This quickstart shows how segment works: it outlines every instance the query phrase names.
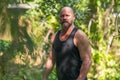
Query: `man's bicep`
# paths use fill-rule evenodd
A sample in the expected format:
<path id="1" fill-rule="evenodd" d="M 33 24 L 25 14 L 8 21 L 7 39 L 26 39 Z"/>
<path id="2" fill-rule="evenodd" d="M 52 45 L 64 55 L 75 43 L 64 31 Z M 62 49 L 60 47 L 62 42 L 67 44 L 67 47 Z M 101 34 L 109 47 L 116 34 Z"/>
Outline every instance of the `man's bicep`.
<path id="1" fill-rule="evenodd" d="M 91 50 L 89 46 L 87 49 L 82 49 L 80 52 L 80 56 L 82 60 L 90 60 L 91 58 Z"/>
<path id="2" fill-rule="evenodd" d="M 82 60 L 89 59 L 90 59 L 91 55 L 91 50 L 89 44 L 88 47 L 84 46 L 79 47 L 79 53 Z"/>
<path id="3" fill-rule="evenodd" d="M 50 67 L 54 66 L 55 62 L 54 56 L 52 52 L 52 50 L 51 50 L 48 56 L 46 63 L 46 68 L 52 68 Z"/>
<path id="4" fill-rule="evenodd" d="M 52 46 L 52 59 L 53 63 L 55 63 L 55 59 L 54 50 Z"/>
<path id="5" fill-rule="evenodd" d="M 87 58 L 88 57 L 89 58 L 91 54 L 91 48 L 88 38 L 85 33 L 84 33 L 80 31 L 77 33 L 77 45 L 80 55 L 81 59 Z"/>
<path id="6" fill-rule="evenodd" d="M 54 52 L 53 45 L 56 33 L 55 35 L 54 33 L 51 37 L 50 48 L 50 52 L 49 57 L 53 60 L 51 61 L 55 62 Z"/>

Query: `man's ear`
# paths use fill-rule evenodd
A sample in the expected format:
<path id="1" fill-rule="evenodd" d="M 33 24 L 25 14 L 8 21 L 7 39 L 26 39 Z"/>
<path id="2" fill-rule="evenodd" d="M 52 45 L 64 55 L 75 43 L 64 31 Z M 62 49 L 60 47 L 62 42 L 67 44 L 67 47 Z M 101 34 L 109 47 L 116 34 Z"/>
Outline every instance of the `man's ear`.
<path id="1" fill-rule="evenodd" d="M 73 20 L 75 20 L 76 17 L 74 13 L 73 18 L 74 16 Z"/>
<path id="2" fill-rule="evenodd" d="M 73 20 L 75 20 L 75 16 L 74 15 Z"/>
<path id="3" fill-rule="evenodd" d="M 75 16 L 74 19 L 75 21 Z"/>

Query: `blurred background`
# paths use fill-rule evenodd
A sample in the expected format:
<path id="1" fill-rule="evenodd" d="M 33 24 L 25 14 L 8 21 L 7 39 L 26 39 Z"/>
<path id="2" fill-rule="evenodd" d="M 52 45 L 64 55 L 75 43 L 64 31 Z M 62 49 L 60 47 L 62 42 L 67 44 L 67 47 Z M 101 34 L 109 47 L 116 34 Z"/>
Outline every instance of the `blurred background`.
<path id="1" fill-rule="evenodd" d="M 90 42 L 92 46 L 92 65 L 90 71 L 88 75 L 89 79 L 87 80 L 120 80 L 120 0 L 0 0 L 0 80 L 41 80 L 43 70 L 46 59 L 50 51 L 50 40 L 51 36 L 61 28 L 59 22 L 59 11 L 62 7 L 67 6 L 69 6 L 73 8 L 76 15 L 76 18 L 75 23 L 76 27 L 82 30 L 88 35 Z M 57 80 L 55 69 L 54 69 L 50 75 L 48 80 Z"/>

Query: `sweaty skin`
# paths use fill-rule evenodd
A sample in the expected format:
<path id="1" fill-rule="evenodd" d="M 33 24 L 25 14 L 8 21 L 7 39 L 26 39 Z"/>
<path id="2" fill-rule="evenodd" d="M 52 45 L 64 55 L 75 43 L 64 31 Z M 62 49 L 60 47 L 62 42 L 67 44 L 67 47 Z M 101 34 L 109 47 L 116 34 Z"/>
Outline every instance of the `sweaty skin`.
<path id="1" fill-rule="evenodd" d="M 87 36 L 83 31 L 79 30 L 77 30 L 76 34 L 75 32 L 74 41 L 74 45 L 78 48 L 80 57 L 82 61 L 82 65 L 80 69 L 80 73 L 77 79 L 78 80 L 84 80 L 86 78 L 87 74 L 89 71 L 91 64 L 91 47 Z M 74 28 L 75 27 L 73 21 L 74 23 L 75 17 L 73 10 L 69 7 L 63 7 L 60 12 L 60 16 L 61 30 L 59 38 L 61 41 L 65 41 L 67 39 Z M 51 48 L 50 53 L 46 62 L 45 67 L 45 68 L 42 80 L 47 80 L 48 76 L 51 72 L 54 66 L 56 61 L 55 62 L 55 57 L 53 52 L 54 52 L 52 45 L 55 38 L 56 34 L 52 36 L 51 41 Z"/>

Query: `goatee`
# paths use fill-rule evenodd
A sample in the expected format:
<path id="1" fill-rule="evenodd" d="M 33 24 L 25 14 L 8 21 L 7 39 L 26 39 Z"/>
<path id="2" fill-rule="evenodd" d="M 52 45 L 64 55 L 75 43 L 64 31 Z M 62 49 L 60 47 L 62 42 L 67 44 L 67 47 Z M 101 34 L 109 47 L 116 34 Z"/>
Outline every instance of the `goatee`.
<path id="1" fill-rule="evenodd" d="M 68 28 L 72 23 L 67 22 L 63 22 L 62 25 L 64 28 Z"/>

